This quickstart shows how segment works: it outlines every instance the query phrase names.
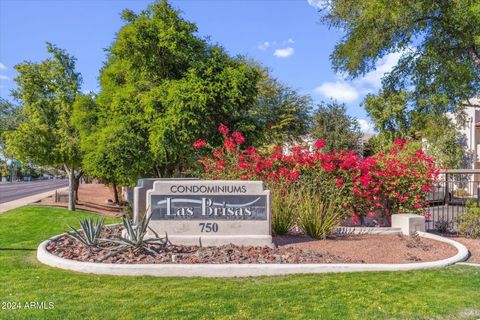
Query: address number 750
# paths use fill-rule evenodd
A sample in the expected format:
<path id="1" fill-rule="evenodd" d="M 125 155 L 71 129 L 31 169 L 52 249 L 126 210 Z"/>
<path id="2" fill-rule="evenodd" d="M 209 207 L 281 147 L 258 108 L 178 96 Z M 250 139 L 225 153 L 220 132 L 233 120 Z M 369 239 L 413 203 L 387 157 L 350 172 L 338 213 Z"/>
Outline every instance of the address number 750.
<path id="1" fill-rule="evenodd" d="M 199 223 L 201 233 L 202 232 L 207 232 L 205 233 L 216 232 L 214 233 L 218 232 L 218 224 L 216 223 Z"/>

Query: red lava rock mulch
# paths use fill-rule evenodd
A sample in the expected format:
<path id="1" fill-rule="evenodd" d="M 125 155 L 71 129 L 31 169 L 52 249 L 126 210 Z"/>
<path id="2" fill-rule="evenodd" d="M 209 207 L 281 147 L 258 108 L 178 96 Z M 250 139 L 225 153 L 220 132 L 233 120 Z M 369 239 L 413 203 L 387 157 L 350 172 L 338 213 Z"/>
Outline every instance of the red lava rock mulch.
<path id="1" fill-rule="evenodd" d="M 170 245 L 165 248 L 161 245 L 149 245 L 150 249 L 156 252 L 155 256 L 144 249 L 131 249 L 106 259 L 102 262 L 109 263 L 183 263 L 191 264 L 202 263 L 218 264 L 223 263 L 332 263 L 404 263 L 432 261 L 447 258 L 455 255 L 457 251 L 453 246 L 433 240 L 416 237 L 395 236 L 387 235 L 348 235 L 326 240 L 313 240 L 304 236 L 275 237 L 278 248 L 227 245 L 216 247 L 207 247 Z M 102 244 L 98 249 L 92 250 L 68 236 L 63 236 L 47 246 L 48 251 L 58 256 L 79 261 L 98 262 L 116 247 L 112 244 Z M 102 237 L 111 238 L 120 232 L 119 226 L 103 231 Z"/>
<path id="2" fill-rule="evenodd" d="M 449 244 L 416 236 L 386 235 L 340 235 L 331 239 L 321 240 L 314 240 L 305 236 L 276 237 L 275 241 L 278 245 L 289 246 L 299 248 L 305 250 L 329 252 L 360 263 L 400 263 L 425 262 L 439 260 L 451 257 L 457 253 L 457 249 Z"/>
<path id="3" fill-rule="evenodd" d="M 107 201 L 114 198 L 112 189 L 106 185 L 102 184 L 80 184 L 78 194 L 78 198 L 76 208 L 84 210 L 91 211 L 107 216 L 118 217 L 122 215 L 121 208 L 122 207 Z M 50 196 L 34 204 L 37 205 L 43 205 L 61 207 L 67 207 L 67 202 L 54 202 L 54 196 Z M 67 199 L 64 195 L 61 199 Z"/>

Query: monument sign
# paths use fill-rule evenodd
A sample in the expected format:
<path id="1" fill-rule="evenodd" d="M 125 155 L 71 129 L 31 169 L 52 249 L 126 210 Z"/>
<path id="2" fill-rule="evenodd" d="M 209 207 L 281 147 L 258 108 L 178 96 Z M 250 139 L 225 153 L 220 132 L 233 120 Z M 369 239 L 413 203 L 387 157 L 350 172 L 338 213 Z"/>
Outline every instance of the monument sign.
<path id="1" fill-rule="evenodd" d="M 147 208 L 146 201 L 146 194 L 148 190 L 152 189 L 155 181 L 176 180 L 199 180 L 196 178 L 175 178 L 177 179 L 169 178 L 145 178 L 137 180 L 137 186 L 133 189 L 133 199 L 134 197 L 133 206 L 133 220 L 136 225 L 138 223 L 145 213 Z"/>
<path id="2" fill-rule="evenodd" d="M 161 236 L 167 233 L 170 241 L 175 244 L 211 246 L 226 244 L 268 246 L 272 246 L 270 203 L 270 191 L 264 190 L 262 181 L 227 181 L 183 180 L 165 180 L 153 182 L 153 189 L 147 191 L 147 214 L 151 215 L 150 227 Z"/>

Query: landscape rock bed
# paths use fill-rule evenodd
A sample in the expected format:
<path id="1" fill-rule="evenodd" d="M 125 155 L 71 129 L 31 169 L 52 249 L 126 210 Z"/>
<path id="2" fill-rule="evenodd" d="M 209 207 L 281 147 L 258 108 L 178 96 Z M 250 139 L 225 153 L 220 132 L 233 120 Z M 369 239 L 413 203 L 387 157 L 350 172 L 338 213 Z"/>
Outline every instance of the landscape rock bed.
<path id="1" fill-rule="evenodd" d="M 247 264 L 266 264 L 355 263 L 407 263 L 433 261 L 447 258 L 456 254 L 457 250 L 451 245 L 430 239 L 423 238 L 392 235 L 341 235 L 325 240 L 316 240 L 300 235 L 281 237 L 274 238 L 277 248 L 227 245 L 216 247 L 208 247 L 169 245 L 166 249 L 160 245 L 149 245 L 149 248 L 158 253 L 154 255 L 143 249 L 131 249 L 103 260 L 101 259 L 111 252 L 115 245 L 110 243 L 101 244 L 98 248 L 92 250 L 67 235 L 63 235 L 47 245 L 47 250 L 51 253 L 62 258 L 86 262 L 97 262 L 121 264 Z M 114 226 L 102 231 L 102 237 L 108 239 L 120 234 L 121 226 Z"/>

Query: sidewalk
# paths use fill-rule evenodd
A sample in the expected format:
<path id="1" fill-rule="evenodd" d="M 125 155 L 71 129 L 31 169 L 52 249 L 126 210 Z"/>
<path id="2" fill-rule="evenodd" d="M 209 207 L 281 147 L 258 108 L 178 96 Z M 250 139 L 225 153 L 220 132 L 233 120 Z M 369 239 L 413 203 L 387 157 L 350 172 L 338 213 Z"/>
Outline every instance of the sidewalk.
<path id="1" fill-rule="evenodd" d="M 54 191 L 61 192 L 68 190 L 68 187 L 63 187 L 65 188 L 60 188 L 55 190 L 51 190 L 46 192 L 18 199 L 0 204 L 0 213 L 26 205 L 31 203 L 36 202 L 42 199 L 50 196 L 56 193 Z"/>

